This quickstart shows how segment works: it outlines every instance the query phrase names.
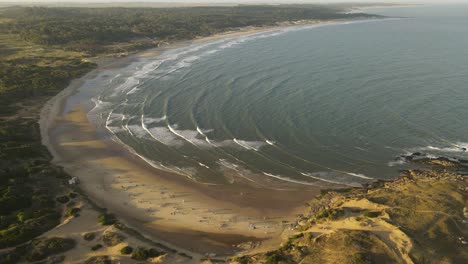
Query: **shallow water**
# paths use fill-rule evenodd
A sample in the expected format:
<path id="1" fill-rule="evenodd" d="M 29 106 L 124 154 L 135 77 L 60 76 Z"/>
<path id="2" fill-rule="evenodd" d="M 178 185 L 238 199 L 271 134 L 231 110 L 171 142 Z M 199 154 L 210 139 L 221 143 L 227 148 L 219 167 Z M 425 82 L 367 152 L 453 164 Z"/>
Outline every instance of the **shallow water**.
<path id="1" fill-rule="evenodd" d="M 80 93 L 93 98 L 97 106 L 88 114 L 91 121 L 100 123 L 133 151 L 155 166 L 181 174 L 203 182 L 218 183 L 227 181 L 222 172 L 226 167 L 244 173 L 248 171 L 259 177 L 266 177 L 306 185 L 323 185 L 330 183 L 357 185 L 376 179 L 394 178 L 405 165 L 393 160 L 403 153 L 419 151 L 438 156 L 468 158 L 468 154 L 461 149 L 468 146 L 467 122 L 468 112 L 468 27 L 467 6 L 428 6 L 385 9 L 373 9 L 368 12 L 411 18 L 338 23 L 334 25 L 308 26 L 201 44 L 168 51 L 158 57 L 142 59 L 123 69 L 104 72 L 96 78 L 88 81 Z"/>

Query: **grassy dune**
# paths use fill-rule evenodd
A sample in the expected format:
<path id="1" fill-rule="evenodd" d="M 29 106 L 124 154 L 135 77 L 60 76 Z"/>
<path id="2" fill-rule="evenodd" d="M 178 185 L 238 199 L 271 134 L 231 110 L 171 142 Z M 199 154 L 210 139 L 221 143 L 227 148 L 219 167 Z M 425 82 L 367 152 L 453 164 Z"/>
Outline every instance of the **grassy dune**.
<path id="1" fill-rule="evenodd" d="M 466 218 L 463 213 L 467 203 L 467 177 L 453 172 L 467 169 L 463 167 L 444 167 L 434 162 L 434 167 L 426 171 L 407 171 L 397 181 L 377 183 L 367 189 L 355 189 L 345 193 L 329 192 L 311 202 L 306 212 L 299 217 L 294 229 L 295 234 L 276 251 L 233 259 L 236 263 L 466 263 L 468 256 L 465 239 L 468 233 L 465 225 Z"/>

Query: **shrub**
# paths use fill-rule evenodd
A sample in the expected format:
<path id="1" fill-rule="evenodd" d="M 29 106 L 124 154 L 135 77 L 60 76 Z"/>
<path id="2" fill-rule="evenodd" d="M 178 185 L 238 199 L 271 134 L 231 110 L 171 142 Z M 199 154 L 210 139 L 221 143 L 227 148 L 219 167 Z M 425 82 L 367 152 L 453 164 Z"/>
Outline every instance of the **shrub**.
<path id="1" fill-rule="evenodd" d="M 304 233 L 298 233 L 300 234 L 296 234 L 292 236 L 291 235 L 291 239 L 296 239 L 304 237 Z"/>
<path id="2" fill-rule="evenodd" d="M 97 244 L 91 247 L 92 252 L 93 251 L 95 251 L 101 249 L 103 246 L 101 244 Z"/>
<path id="3" fill-rule="evenodd" d="M 324 219 L 325 218 L 329 218 L 334 220 L 337 219 L 344 214 L 344 211 L 340 209 L 326 209 L 324 210 L 316 216 L 316 220 Z"/>
<path id="4" fill-rule="evenodd" d="M 286 260 L 285 256 L 284 256 L 278 251 L 268 252 L 267 255 L 266 264 L 276 264 L 280 262 L 280 261 L 284 261 Z"/>
<path id="5" fill-rule="evenodd" d="M 125 238 L 125 237 L 115 232 L 108 232 L 104 234 L 102 238 L 103 242 L 108 246 L 114 246 L 122 242 Z"/>
<path id="6" fill-rule="evenodd" d="M 71 200 L 72 199 L 76 198 L 78 194 L 74 192 L 70 192 L 68 196 Z"/>
<path id="7" fill-rule="evenodd" d="M 99 216 L 98 220 L 101 225 L 112 225 L 116 223 L 117 221 L 117 220 L 113 214 L 109 214 L 105 213 Z"/>
<path id="8" fill-rule="evenodd" d="M 124 230 L 126 226 L 122 223 L 118 222 L 117 221 L 114 225 L 117 229 L 122 230 Z"/>
<path id="9" fill-rule="evenodd" d="M 111 259 L 107 256 L 95 256 L 87 259 L 84 263 L 85 264 L 110 264 L 112 263 Z"/>
<path id="10" fill-rule="evenodd" d="M 163 255 L 164 253 L 152 248 L 151 249 L 147 249 L 142 247 L 140 247 L 134 251 L 131 257 L 132 259 L 137 260 L 143 261 L 149 258 L 157 257 Z"/>
<path id="11" fill-rule="evenodd" d="M 69 197 L 67 196 L 60 196 L 55 199 L 60 203 L 64 204 L 70 201 Z"/>
<path id="12" fill-rule="evenodd" d="M 11 251 L 4 254 L 0 254 L 0 263 L 5 264 L 14 264 L 19 263 L 21 259 L 21 255 L 19 254 L 14 250 Z"/>
<path id="13" fill-rule="evenodd" d="M 120 250 L 121 254 L 126 255 L 131 254 L 133 252 L 133 248 L 129 246 L 126 246 L 124 247 Z"/>
<path id="14" fill-rule="evenodd" d="M 95 236 L 95 233 L 89 232 L 91 233 L 88 233 L 84 234 L 83 238 L 87 241 L 89 241 L 94 240 Z"/>
<path id="15" fill-rule="evenodd" d="M 44 239 L 39 239 L 32 242 L 31 247 L 30 253 L 27 255 L 26 259 L 29 261 L 36 261 L 44 259 L 51 255 L 61 253 L 67 251 L 71 249 L 76 245 L 75 241 L 71 239 L 59 238 L 48 238 Z"/>
<path id="16" fill-rule="evenodd" d="M 81 210 L 80 208 L 70 208 L 66 211 L 66 215 L 68 216 L 72 216 L 75 217 L 79 216 L 79 214 Z"/>
<path id="17" fill-rule="evenodd" d="M 377 217 L 381 215 L 381 212 L 377 211 L 366 211 L 365 213 L 364 211 L 364 216 L 368 217 L 369 218 L 373 218 Z"/>

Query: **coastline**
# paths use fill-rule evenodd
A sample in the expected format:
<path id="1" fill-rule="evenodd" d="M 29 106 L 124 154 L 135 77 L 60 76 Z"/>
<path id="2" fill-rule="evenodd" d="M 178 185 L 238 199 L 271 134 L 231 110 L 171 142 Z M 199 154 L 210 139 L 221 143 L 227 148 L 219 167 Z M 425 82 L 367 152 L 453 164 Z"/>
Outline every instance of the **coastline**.
<path id="1" fill-rule="evenodd" d="M 307 187 L 284 190 L 265 189 L 239 178 L 234 184 L 223 186 L 209 186 L 194 182 L 182 176 L 156 169 L 109 138 L 102 138 L 87 118 L 83 105 L 77 104 L 67 113 L 63 113 L 67 99 L 75 94 L 86 81 L 93 78 L 106 69 L 122 68 L 141 58 L 156 56 L 167 50 L 225 38 L 245 36 L 265 32 L 276 31 L 293 26 L 305 26 L 305 24 L 255 28 L 251 28 L 170 44 L 163 47 L 140 52 L 124 58 L 102 58 L 97 60 L 98 67 L 84 76 L 71 82 L 69 86 L 46 103 L 41 112 L 40 125 L 43 145 L 47 146 L 54 158 L 54 163 L 63 167 L 69 175 L 78 177 L 82 183 L 78 186 L 91 200 L 115 215 L 124 223 L 150 239 L 165 244 L 180 251 L 198 254 L 213 253 L 220 255 L 231 255 L 241 251 L 249 253 L 263 251 L 276 247 L 281 243 L 283 237 L 287 237 L 296 215 L 302 212 L 304 203 L 316 196 L 321 191 L 316 187 Z M 332 21 L 306 25 L 337 23 Z"/>

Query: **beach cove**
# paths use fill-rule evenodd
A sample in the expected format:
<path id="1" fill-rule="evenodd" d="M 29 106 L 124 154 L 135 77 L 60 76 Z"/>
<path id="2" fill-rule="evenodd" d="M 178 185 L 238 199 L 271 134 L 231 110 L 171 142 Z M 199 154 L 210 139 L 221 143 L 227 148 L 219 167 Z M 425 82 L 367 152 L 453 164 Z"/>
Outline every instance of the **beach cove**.
<path id="1" fill-rule="evenodd" d="M 226 173 L 232 178 L 232 185 L 212 185 L 199 183 L 180 175 L 155 168 L 114 140 L 90 122 L 87 116 L 91 106 L 89 98 L 73 99 L 79 89 L 89 89 L 86 85 L 86 81 L 95 78 L 106 71 L 122 68 L 142 58 L 156 57 L 166 50 L 187 46 L 190 42 L 172 44 L 166 47 L 143 52 L 123 58 L 106 58 L 98 60 L 98 68 L 85 76 L 72 82 L 69 87 L 48 102 L 43 108 L 40 121 L 43 141 L 53 155 L 56 164 L 65 168 L 66 172 L 80 180 L 80 188 L 89 199 L 117 216 L 122 222 L 138 231 L 149 239 L 163 243 L 182 252 L 204 253 L 213 253 L 217 255 L 227 255 L 246 250 L 254 252 L 276 247 L 287 234 L 295 219 L 296 215 L 302 212 L 305 203 L 319 193 L 319 188 L 288 183 L 272 180 L 275 188 L 266 188 L 262 184 L 236 175 L 235 171 Z M 282 29 L 281 28 L 257 28 L 222 34 L 194 40 L 196 44 L 227 38 L 231 38 Z"/>

